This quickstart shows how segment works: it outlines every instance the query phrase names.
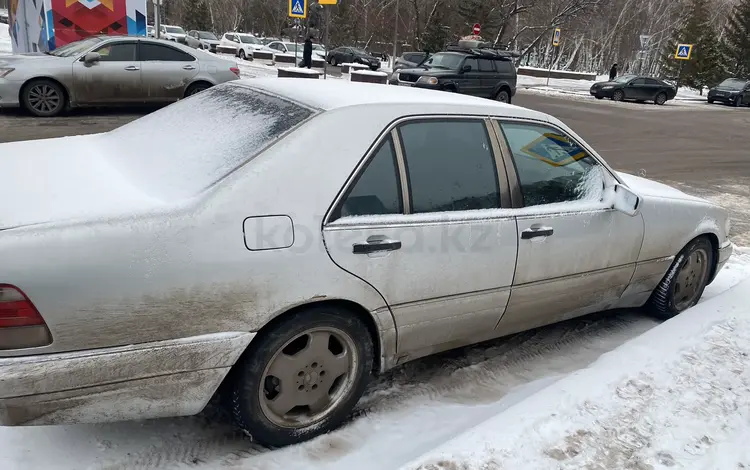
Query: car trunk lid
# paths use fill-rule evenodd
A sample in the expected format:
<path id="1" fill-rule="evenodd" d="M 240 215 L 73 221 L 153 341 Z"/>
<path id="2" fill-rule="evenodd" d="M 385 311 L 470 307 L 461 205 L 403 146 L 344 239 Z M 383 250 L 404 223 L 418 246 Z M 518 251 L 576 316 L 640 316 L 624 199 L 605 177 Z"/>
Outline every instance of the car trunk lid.
<path id="1" fill-rule="evenodd" d="M 69 221 L 87 221 L 112 218 L 165 207 L 164 202 L 147 195 L 130 181 L 103 156 L 107 153 L 106 141 L 101 134 L 0 144 L 0 201 L 6 202 L 0 206 L 0 231 L 32 225 Z"/>

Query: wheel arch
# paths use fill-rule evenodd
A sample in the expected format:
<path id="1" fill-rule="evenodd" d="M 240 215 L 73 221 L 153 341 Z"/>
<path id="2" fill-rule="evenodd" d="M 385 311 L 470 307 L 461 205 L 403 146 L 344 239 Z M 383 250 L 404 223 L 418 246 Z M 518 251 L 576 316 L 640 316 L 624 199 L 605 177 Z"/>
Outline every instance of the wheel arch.
<path id="1" fill-rule="evenodd" d="M 185 92 L 183 97 L 186 97 L 189 90 L 194 86 L 200 84 L 204 84 L 209 86 L 207 87 L 212 87 L 217 85 L 204 78 L 199 78 L 197 79 L 196 79 L 192 82 L 185 88 Z"/>
<path id="2" fill-rule="evenodd" d="M 51 81 L 55 83 L 61 87 L 63 91 L 67 106 L 72 106 L 73 104 L 72 94 L 66 85 L 58 79 L 50 76 L 36 76 L 26 80 L 20 88 L 18 98 L 20 103 L 23 105 L 23 95 L 30 84 L 35 81 L 40 80 L 47 80 Z"/>

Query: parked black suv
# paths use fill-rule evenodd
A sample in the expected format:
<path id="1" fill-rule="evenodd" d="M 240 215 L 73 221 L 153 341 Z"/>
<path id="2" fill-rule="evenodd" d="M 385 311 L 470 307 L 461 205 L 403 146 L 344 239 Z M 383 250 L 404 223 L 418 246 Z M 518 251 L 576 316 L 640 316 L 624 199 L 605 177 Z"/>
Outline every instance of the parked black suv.
<path id="1" fill-rule="evenodd" d="M 725 80 L 720 84 L 710 90 L 707 99 L 709 104 L 716 102 L 720 102 L 738 107 L 745 105 L 750 105 L 750 80 L 735 78 L 730 78 Z"/>
<path id="2" fill-rule="evenodd" d="M 437 53 L 432 56 L 419 67 L 394 71 L 389 82 L 393 85 L 408 86 L 447 91 L 487 98 L 509 103 L 516 92 L 517 76 L 515 67 L 512 60 L 515 54 L 490 48 L 476 41 L 461 41 L 458 46 L 449 46 L 447 51 Z"/>

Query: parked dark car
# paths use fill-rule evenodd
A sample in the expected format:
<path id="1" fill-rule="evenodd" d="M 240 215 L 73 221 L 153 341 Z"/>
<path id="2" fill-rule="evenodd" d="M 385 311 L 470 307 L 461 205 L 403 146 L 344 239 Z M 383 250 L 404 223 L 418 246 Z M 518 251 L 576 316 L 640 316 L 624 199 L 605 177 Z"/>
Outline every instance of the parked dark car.
<path id="1" fill-rule="evenodd" d="M 750 106 L 750 80 L 734 78 L 730 78 L 725 80 L 720 84 L 709 91 L 708 96 L 708 103 L 720 102 L 738 107 L 743 105 Z"/>
<path id="2" fill-rule="evenodd" d="M 396 59 L 393 70 L 399 70 L 405 68 L 414 68 L 418 66 L 428 58 L 427 56 L 428 54 L 424 52 L 406 52 Z"/>
<path id="3" fill-rule="evenodd" d="M 353 47 L 339 47 L 330 51 L 327 56 L 327 62 L 332 65 L 335 66 L 345 63 L 358 63 L 368 65 L 373 70 L 378 70 L 381 65 L 380 59 L 370 54 L 365 50 Z"/>
<path id="4" fill-rule="evenodd" d="M 509 104 L 516 91 L 517 77 L 516 70 L 512 60 L 514 56 L 508 52 L 485 48 L 450 47 L 448 51 L 438 52 L 425 61 L 420 67 L 400 69 L 392 74 L 389 83 L 393 85 L 408 86 L 453 92 L 498 100 Z"/>
<path id="5" fill-rule="evenodd" d="M 633 75 L 624 75 L 617 78 L 613 81 L 601 82 L 595 83 L 590 90 L 591 95 L 598 99 L 609 98 L 615 101 L 632 100 L 641 102 L 648 101 L 653 101 L 659 105 L 664 105 L 667 101 L 675 98 L 677 93 L 676 87 L 663 81 L 649 77 Z"/>

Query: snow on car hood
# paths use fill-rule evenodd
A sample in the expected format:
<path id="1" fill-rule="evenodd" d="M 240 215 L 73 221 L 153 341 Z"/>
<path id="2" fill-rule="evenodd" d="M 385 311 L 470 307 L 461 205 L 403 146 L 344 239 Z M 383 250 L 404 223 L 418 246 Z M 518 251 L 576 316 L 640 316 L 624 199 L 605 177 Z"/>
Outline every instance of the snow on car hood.
<path id="1" fill-rule="evenodd" d="M 624 183 L 641 197 L 654 197 L 672 199 L 678 199 L 706 203 L 710 203 L 702 198 L 689 195 L 673 187 L 655 181 L 621 172 L 616 173 Z"/>
<path id="2" fill-rule="evenodd" d="M 131 183 L 102 156 L 108 152 L 101 135 L 92 135 L 7 143 L 0 144 L 0 175 L 4 176 L 0 189 L 0 201 L 6 202 L 0 206 L 0 230 L 43 223 L 111 218 L 164 207 L 165 203 L 147 195 Z"/>

